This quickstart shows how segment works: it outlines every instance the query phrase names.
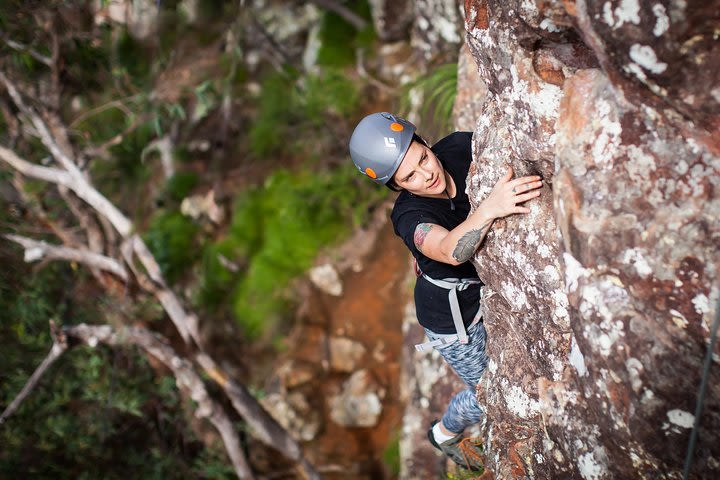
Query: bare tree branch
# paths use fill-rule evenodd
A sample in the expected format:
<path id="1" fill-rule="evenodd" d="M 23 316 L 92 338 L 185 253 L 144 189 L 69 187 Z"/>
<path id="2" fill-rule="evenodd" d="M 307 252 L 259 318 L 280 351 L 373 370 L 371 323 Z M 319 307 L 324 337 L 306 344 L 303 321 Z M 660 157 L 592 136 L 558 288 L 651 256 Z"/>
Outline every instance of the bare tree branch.
<path id="1" fill-rule="evenodd" d="M 397 89 L 390 86 L 384 83 L 370 75 L 367 71 L 364 65 L 364 49 L 358 48 L 356 52 L 357 61 L 356 66 L 358 73 L 361 77 L 366 79 L 381 90 L 391 94 L 396 94 Z"/>
<path id="2" fill-rule="evenodd" d="M 41 140 L 46 147 L 57 161 L 61 165 L 73 176 L 82 176 L 81 172 L 75 163 L 70 159 L 66 153 L 61 150 L 57 143 L 52 137 L 47 127 L 36 112 L 30 107 L 26 105 L 15 85 L 0 70 L 0 82 L 4 85 L 13 101 L 20 111 L 29 117 Z"/>
<path id="3" fill-rule="evenodd" d="M 88 147 L 83 150 L 83 154 L 89 157 L 98 156 L 102 158 L 106 158 L 110 156 L 108 149 L 115 145 L 119 145 L 125 138 L 129 134 L 138 128 L 146 118 L 143 114 L 134 118 L 133 122 L 121 132 L 111 138 L 100 145 Z"/>
<path id="4" fill-rule="evenodd" d="M 190 338 L 201 348 L 198 330 L 198 318 L 194 313 L 185 311 L 178 296 L 167 287 L 157 262 L 139 235 L 133 232 L 132 222 L 90 184 L 88 177 L 80 173 L 78 168 L 68 156 L 64 154 L 38 115 L 25 106 L 16 89 L 11 96 L 20 109 L 24 111 L 38 131 L 43 142 L 61 165 L 70 165 L 71 169 L 66 172 L 58 169 L 39 166 L 21 159 L 13 151 L 0 146 L 0 158 L 22 173 L 61 185 L 65 185 L 111 223 L 120 236 L 122 255 L 140 285 L 155 296 L 161 304 L 185 342 L 191 347 Z M 203 362 L 212 369 L 206 372 L 222 386 L 238 413 L 254 426 L 253 430 L 263 442 L 277 449 L 285 456 L 298 462 L 305 477 L 313 480 L 320 477 L 310 463 L 303 456 L 298 444 L 262 407 L 249 393 L 245 387 L 233 381 L 228 380 L 228 376 L 217 367 L 210 357 L 203 355 Z M 14 87 L 0 71 L 0 82 L 5 83 L 9 90 Z M 209 415 L 219 429 L 224 424 L 222 419 Z M 138 259 L 144 270 L 135 265 L 134 256 Z M 232 444 L 232 439 L 228 439 L 228 444 Z"/>
<path id="5" fill-rule="evenodd" d="M 41 378 L 49 368 L 62 354 L 68 347 L 66 337 L 62 334 L 58 334 L 54 322 L 50 319 L 50 327 L 53 338 L 53 344 L 50 351 L 42 363 L 38 366 L 21 391 L 13 400 L 10 404 L 0 416 L 0 425 L 15 412 L 24 399 L 31 393 Z"/>
<path id="6" fill-rule="evenodd" d="M 50 326 L 53 337 L 53 345 L 49 354 L 35 371 L 21 391 L 0 416 L 0 425 L 13 414 L 54 362 L 68 349 L 68 337 L 93 347 L 101 342 L 111 346 L 137 345 L 147 353 L 162 362 L 174 374 L 178 388 L 197 404 L 196 414 L 197 418 L 207 418 L 218 431 L 238 477 L 242 479 L 253 479 L 254 477 L 243 452 L 240 440 L 232 421 L 223 408 L 209 394 L 202 380 L 188 360 L 177 355 L 165 339 L 143 328 L 135 327 L 125 328 L 117 332 L 110 325 L 94 325 L 80 324 L 58 330 L 51 319 Z"/>
<path id="7" fill-rule="evenodd" d="M 154 140 L 144 148 L 141 154 L 141 161 L 145 162 L 146 159 L 149 154 L 154 151 L 159 154 L 162 168 L 166 179 L 168 179 L 174 175 L 173 155 L 172 154 L 174 146 L 172 140 L 169 135 L 167 135 L 159 139 Z"/>
<path id="8" fill-rule="evenodd" d="M 89 214 L 83 210 L 83 206 L 79 200 L 65 187 L 59 187 L 60 196 L 64 199 L 70 210 L 74 215 L 87 235 L 88 242 L 88 246 L 91 251 L 99 254 L 103 254 L 103 238 L 99 226 Z"/>
<path id="9" fill-rule="evenodd" d="M 33 240 L 22 236 L 12 234 L 8 234 L 4 237 L 25 247 L 25 261 L 29 263 L 40 259 L 59 260 L 74 262 L 85 265 L 91 268 L 95 268 L 113 273 L 126 282 L 128 281 L 128 274 L 125 268 L 118 262 L 114 259 L 83 249 L 76 249 L 60 246 L 55 246 L 42 241 Z"/>
<path id="10" fill-rule="evenodd" d="M 239 478 L 252 479 L 253 475 L 242 452 L 240 441 L 231 420 L 220 405 L 211 398 L 202 380 L 188 360 L 178 355 L 169 345 L 165 339 L 143 328 L 129 327 L 116 333 L 109 325 L 95 326 L 84 324 L 80 324 L 63 329 L 69 337 L 78 339 L 90 345 L 99 342 L 105 343 L 112 346 L 134 344 L 139 346 L 149 354 L 162 362 L 174 374 L 178 387 L 189 395 L 197 404 L 196 416 L 200 418 L 206 418 L 213 424 L 220 434 Z"/>
<path id="11" fill-rule="evenodd" d="M 24 175 L 33 178 L 50 182 L 59 185 L 68 186 L 72 183 L 72 179 L 68 173 L 58 169 L 34 164 L 18 157 L 13 151 L 0 145 L 0 158 Z"/>
<path id="12" fill-rule="evenodd" d="M 321 7 L 331 11 L 337 14 L 354 27 L 355 29 L 360 30 L 364 29 L 367 25 L 367 21 L 340 3 L 332 0 L 311 0 L 312 2 Z"/>
<path id="13" fill-rule="evenodd" d="M 283 452 L 286 456 L 299 464 L 305 479 L 319 480 L 320 476 L 314 468 L 303 455 L 300 446 L 276 420 L 260 405 L 243 385 L 239 384 L 233 380 L 215 364 L 210 356 L 200 353 L 195 359 L 204 370 L 226 393 L 236 411 L 242 416 L 261 441 Z"/>
<path id="14" fill-rule="evenodd" d="M 51 66 L 52 62 L 51 58 L 42 54 L 38 52 L 32 48 L 19 42 L 6 38 L 4 38 L 4 41 L 7 46 L 17 51 L 29 53 L 28 54 L 38 61 L 48 66 Z"/>

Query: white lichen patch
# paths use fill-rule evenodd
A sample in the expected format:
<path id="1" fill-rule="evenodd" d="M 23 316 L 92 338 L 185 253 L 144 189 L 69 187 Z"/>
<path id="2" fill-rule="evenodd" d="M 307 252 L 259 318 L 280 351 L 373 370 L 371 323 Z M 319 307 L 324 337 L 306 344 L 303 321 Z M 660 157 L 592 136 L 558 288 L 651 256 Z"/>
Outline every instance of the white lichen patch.
<path id="1" fill-rule="evenodd" d="M 641 148 L 635 145 L 628 145 L 626 151 L 627 156 L 629 161 L 626 164 L 626 168 L 629 176 L 633 183 L 640 184 L 646 181 L 649 172 L 656 170 L 656 165 L 654 157 L 646 152 Z"/>
<path id="2" fill-rule="evenodd" d="M 596 350 L 606 357 L 610 354 L 612 347 L 619 338 L 624 336 L 624 323 L 619 320 L 614 320 L 614 310 L 622 309 L 627 302 L 628 294 L 624 287 L 617 285 L 611 278 L 605 278 L 594 284 L 585 286 L 580 290 L 581 300 L 579 307 L 580 313 L 586 318 L 590 318 L 595 314 L 601 318 L 600 324 L 588 324 L 584 327 L 583 335 Z"/>
<path id="3" fill-rule="evenodd" d="M 546 30 L 550 32 L 559 32 L 562 30 L 561 29 L 557 27 L 553 21 L 547 18 L 544 18 L 540 24 L 540 28 Z"/>
<path id="4" fill-rule="evenodd" d="M 614 28 L 618 28 L 627 23 L 639 25 L 640 21 L 639 13 L 640 11 L 638 0 L 621 0 L 619 4 L 613 12 L 611 3 L 606 1 L 603 7 L 603 19 L 608 25 Z"/>
<path id="5" fill-rule="evenodd" d="M 661 62 L 659 61 L 652 47 L 646 45 L 634 44 L 630 47 L 629 56 L 636 63 L 648 71 L 655 74 L 659 74 L 663 72 L 667 69 L 667 63 Z"/>
<path id="6" fill-rule="evenodd" d="M 640 376 L 644 369 L 642 364 L 637 358 L 631 357 L 626 360 L 625 365 L 629 376 L 632 389 L 636 392 L 639 392 L 642 385 L 642 381 Z"/>
<path id="7" fill-rule="evenodd" d="M 678 409 L 674 409 L 667 412 L 667 416 L 670 422 L 683 428 L 689 429 L 693 427 L 695 419 L 694 415 L 686 411 Z"/>
<path id="8" fill-rule="evenodd" d="M 520 387 L 514 385 L 508 389 L 504 389 L 504 397 L 508 408 L 511 412 L 520 417 L 526 419 L 536 414 L 539 410 L 539 402 L 529 397 Z"/>
<path id="9" fill-rule="evenodd" d="M 589 452 L 579 456 L 577 463 L 578 469 L 583 479 L 588 480 L 599 480 L 605 477 L 607 470 L 606 465 L 598 460 L 593 452 Z"/>
<path id="10" fill-rule="evenodd" d="M 640 277 L 645 278 L 652 273 L 652 269 L 645 258 L 640 248 L 632 248 L 624 251 L 621 257 L 620 261 L 625 264 L 629 264 L 634 266 L 636 271 Z"/>
<path id="11" fill-rule="evenodd" d="M 520 79 L 516 65 L 511 65 L 510 70 L 512 79 L 511 90 L 507 91 L 508 99 L 508 108 L 515 110 L 512 106 L 513 102 L 518 101 L 525 103 L 529 106 L 533 113 L 538 116 L 545 117 L 554 121 L 558 115 L 559 104 L 562 97 L 562 89 L 555 85 L 543 82 L 539 86 L 537 92 L 531 92 L 527 81 Z M 530 118 L 528 117 L 524 123 L 529 124 Z M 507 112 L 507 108 L 505 112 L 511 115 L 514 112 Z"/>
<path id="12" fill-rule="evenodd" d="M 583 377 L 587 375 L 587 369 L 584 361 L 584 357 L 573 334 L 571 341 L 571 349 L 568 360 L 571 365 L 575 368 L 579 376 Z"/>
<path id="13" fill-rule="evenodd" d="M 539 237 L 536 231 L 535 230 L 530 230 L 525 238 L 525 243 L 528 245 L 533 245 L 537 243 L 539 239 Z"/>
<path id="14" fill-rule="evenodd" d="M 543 258 L 547 258 L 549 257 L 551 252 L 550 247 L 546 244 L 542 244 L 538 246 L 538 254 Z"/>
<path id="15" fill-rule="evenodd" d="M 568 308 L 569 304 L 567 296 L 564 291 L 557 289 L 551 294 L 555 308 L 553 311 L 553 322 L 563 328 L 569 327 L 569 315 Z"/>
<path id="16" fill-rule="evenodd" d="M 529 307 L 526 294 L 521 290 L 516 287 L 513 283 L 507 282 L 503 282 L 501 287 L 504 298 L 517 310 L 527 308 Z"/>
<path id="17" fill-rule="evenodd" d="M 621 143 L 620 135 L 622 130 L 620 123 L 615 118 L 615 113 L 608 101 L 602 99 L 597 101 L 597 115 L 595 121 L 600 129 L 596 139 L 592 147 L 592 157 L 596 165 L 612 168 L 612 162 Z"/>
<path id="18" fill-rule="evenodd" d="M 487 368 L 489 372 L 493 375 L 496 375 L 498 370 L 498 365 L 494 360 L 490 359 L 488 363 L 488 367 Z"/>
<path id="19" fill-rule="evenodd" d="M 552 265 L 548 265 L 543 269 L 542 273 L 549 279 L 549 281 L 554 283 L 560 281 L 560 278 L 558 270 L 555 266 Z"/>
<path id="20" fill-rule="evenodd" d="M 671 316 L 673 323 L 680 328 L 685 329 L 689 323 L 685 316 L 678 311 L 674 309 L 670 309 L 669 312 Z"/>
<path id="21" fill-rule="evenodd" d="M 669 19 L 666 12 L 664 5 L 658 3 L 653 6 L 652 11 L 656 17 L 656 21 L 655 25 L 653 29 L 653 34 L 656 36 L 660 36 L 666 32 L 669 28 Z"/>
<path id="22" fill-rule="evenodd" d="M 655 397 L 654 392 L 648 389 L 645 389 L 641 397 L 640 402 L 645 405 L 649 403 L 654 401 Z"/>
<path id="23" fill-rule="evenodd" d="M 699 294 L 692 299 L 695 310 L 698 314 L 703 315 L 709 313 L 710 309 L 708 297 L 704 294 Z"/>
<path id="24" fill-rule="evenodd" d="M 590 270 L 585 268 L 568 252 L 564 252 L 563 257 L 565 265 L 565 276 L 566 290 L 569 292 L 574 292 L 578 287 L 578 281 L 581 277 L 586 279 L 590 274 Z"/>

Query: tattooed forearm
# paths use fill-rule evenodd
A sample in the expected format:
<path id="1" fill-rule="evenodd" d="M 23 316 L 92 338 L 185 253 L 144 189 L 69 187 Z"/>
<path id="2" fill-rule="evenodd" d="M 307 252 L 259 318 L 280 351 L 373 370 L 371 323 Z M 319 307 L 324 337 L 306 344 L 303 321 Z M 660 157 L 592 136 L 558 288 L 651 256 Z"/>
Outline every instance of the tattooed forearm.
<path id="1" fill-rule="evenodd" d="M 426 223 L 420 223 L 416 228 L 414 234 L 414 241 L 415 245 L 420 252 L 422 252 L 423 245 L 426 237 L 432 228 L 434 224 Z"/>
<path id="2" fill-rule="evenodd" d="M 463 263 L 467 261 L 471 258 L 484 237 L 492 221 L 493 220 L 489 220 L 478 229 L 471 230 L 462 236 L 459 240 L 452 254 L 453 258 L 460 263 Z"/>

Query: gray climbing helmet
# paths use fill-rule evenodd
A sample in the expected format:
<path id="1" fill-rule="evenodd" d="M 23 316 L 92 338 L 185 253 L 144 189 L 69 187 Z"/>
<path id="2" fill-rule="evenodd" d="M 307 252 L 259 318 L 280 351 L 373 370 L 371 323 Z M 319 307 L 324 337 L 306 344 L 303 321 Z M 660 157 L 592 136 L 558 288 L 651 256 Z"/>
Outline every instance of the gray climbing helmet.
<path id="1" fill-rule="evenodd" d="M 351 137 L 349 145 L 350 153 L 353 161 L 358 170 L 378 184 L 386 184 L 391 178 L 398 168 L 411 143 L 416 126 L 406 120 L 386 112 L 369 114 L 357 125 Z"/>

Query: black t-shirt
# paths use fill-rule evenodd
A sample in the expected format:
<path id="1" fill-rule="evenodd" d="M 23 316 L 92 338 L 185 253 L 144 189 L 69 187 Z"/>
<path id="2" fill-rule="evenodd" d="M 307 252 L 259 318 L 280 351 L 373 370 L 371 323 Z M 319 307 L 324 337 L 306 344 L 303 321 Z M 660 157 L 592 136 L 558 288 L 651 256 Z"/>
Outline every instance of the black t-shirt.
<path id="1" fill-rule="evenodd" d="M 473 265 L 469 262 L 456 266 L 430 259 L 418 251 L 414 243 L 414 233 L 417 226 L 422 223 L 430 223 L 440 225 L 450 231 L 466 219 L 470 211 L 469 199 L 466 193 L 466 179 L 472 158 L 471 138 L 473 132 L 455 132 L 436 143 L 431 149 L 454 180 L 456 187 L 456 194 L 452 201 L 456 207 L 453 212 L 448 198 L 432 198 L 417 196 L 406 191 L 402 191 L 396 200 L 391 216 L 395 232 L 406 244 L 417 261 L 421 271 L 433 279 L 454 278 L 477 278 L 477 273 Z M 448 291 L 429 282 L 422 277 L 418 277 L 414 292 L 417 316 L 421 325 L 438 334 L 456 333 L 448 300 Z M 468 326 L 472 321 L 479 307 L 481 285 L 472 285 L 457 294 L 465 325 Z"/>

